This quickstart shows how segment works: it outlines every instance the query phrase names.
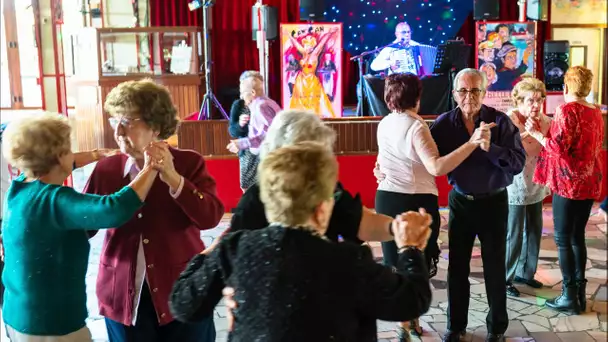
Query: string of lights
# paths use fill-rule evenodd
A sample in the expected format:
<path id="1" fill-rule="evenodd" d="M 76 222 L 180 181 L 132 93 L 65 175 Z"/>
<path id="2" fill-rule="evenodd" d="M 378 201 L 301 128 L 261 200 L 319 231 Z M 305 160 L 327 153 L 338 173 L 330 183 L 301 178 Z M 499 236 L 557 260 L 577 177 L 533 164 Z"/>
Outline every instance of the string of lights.
<path id="1" fill-rule="evenodd" d="M 388 44 L 395 39 L 394 31 L 397 24 L 404 21 L 408 22 L 412 31 L 412 39 L 418 43 L 436 46 L 454 37 L 468 14 L 472 11 L 474 1 L 468 0 L 379 0 L 375 1 L 361 0 L 335 0 L 326 2 L 326 9 L 324 14 L 326 22 L 342 22 L 344 27 L 344 48 L 351 53 L 355 54 Z"/>

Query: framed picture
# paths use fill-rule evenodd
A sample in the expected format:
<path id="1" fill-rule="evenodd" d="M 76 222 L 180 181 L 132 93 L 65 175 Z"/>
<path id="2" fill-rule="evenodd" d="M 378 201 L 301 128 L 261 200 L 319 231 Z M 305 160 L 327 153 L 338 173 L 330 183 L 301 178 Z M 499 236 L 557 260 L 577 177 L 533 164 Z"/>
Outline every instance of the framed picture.
<path id="1" fill-rule="evenodd" d="M 510 96 L 511 91 L 516 83 L 526 76 L 536 77 L 536 22 L 477 22 L 476 49 L 476 67 L 486 74 L 488 81 L 487 94 L 483 103 L 503 111 L 507 111 L 512 106 Z"/>
<path id="2" fill-rule="evenodd" d="M 343 108 L 342 97 L 342 81 L 343 77 L 342 58 L 342 24 L 328 23 L 286 23 L 281 25 L 281 58 L 282 108 L 287 109 L 303 109 L 310 110 L 325 118 L 332 118 L 341 117 Z"/>
<path id="3" fill-rule="evenodd" d="M 606 14 L 608 10 L 607 0 L 551 0 L 551 8 L 550 17 L 552 25 L 574 24 L 597 25 L 606 25 L 608 22 Z"/>

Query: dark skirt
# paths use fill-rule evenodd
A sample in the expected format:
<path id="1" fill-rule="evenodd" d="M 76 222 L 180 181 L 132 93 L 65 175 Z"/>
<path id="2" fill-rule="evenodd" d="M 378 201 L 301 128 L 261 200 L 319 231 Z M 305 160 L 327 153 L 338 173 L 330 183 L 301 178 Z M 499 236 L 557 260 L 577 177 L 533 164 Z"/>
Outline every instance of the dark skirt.
<path id="1" fill-rule="evenodd" d="M 433 221 L 431 225 L 432 232 L 424 252 L 429 272 L 429 277 L 435 276 L 437 272 L 437 264 L 439 259 L 440 251 L 437 241 L 441 224 L 441 217 L 439 213 L 438 202 L 438 197 L 432 194 L 408 194 L 378 190 L 376 194 L 375 205 L 376 212 L 389 216 L 394 217 L 404 212 L 411 211 L 417 211 L 423 207 L 432 217 Z M 394 241 L 381 242 L 385 266 L 395 266 L 398 250 Z"/>
<path id="2" fill-rule="evenodd" d="M 252 153 L 248 150 L 243 150 L 239 156 L 240 176 L 240 187 L 243 189 L 248 189 L 252 185 L 256 183 L 257 179 L 257 167 L 259 163 L 259 156 Z"/>

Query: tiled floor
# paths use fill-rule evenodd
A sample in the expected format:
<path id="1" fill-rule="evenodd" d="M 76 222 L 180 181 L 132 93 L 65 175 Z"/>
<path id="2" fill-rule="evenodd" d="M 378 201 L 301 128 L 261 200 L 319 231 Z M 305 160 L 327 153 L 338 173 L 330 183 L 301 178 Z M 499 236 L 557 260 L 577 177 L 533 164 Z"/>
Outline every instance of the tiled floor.
<path id="1" fill-rule="evenodd" d="M 568 342 L 607 341 L 608 320 L 607 315 L 608 285 L 606 223 L 600 223 L 600 218 L 594 214 L 591 218 L 586 232 L 588 251 L 587 275 L 589 282 L 587 289 L 588 301 L 588 312 L 578 316 L 568 316 L 543 307 L 545 300 L 558 294 L 561 288 L 561 277 L 557 262 L 557 253 L 553 238 L 553 227 L 550 207 L 546 207 L 544 214 L 544 225 L 540 259 L 537 279 L 543 282 L 547 287 L 537 290 L 524 286 L 518 286 L 522 294 L 521 298 L 508 298 L 508 310 L 510 321 L 507 333 L 508 341 Z M 440 237 L 442 252 L 438 274 L 431 282 L 434 289 L 432 307 L 421 319 L 421 324 L 425 330 L 422 341 L 439 341 L 446 329 L 447 285 L 447 235 L 446 226 L 447 210 L 443 210 L 442 229 Z M 475 246 L 471 263 L 471 296 L 468 331 L 464 341 L 484 341 L 486 335 L 485 318 L 488 310 L 483 277 L 483 270 L 479 246 Z M 91 240 L 92 250 L 86 282 L 88 286 L 89 300 L 88 305 L 90 316 L 88 323 L 97 342 L 106 341 L 107 337 L 103 320 L 98 314 L 94 288 L 101 242 L 104 237 L 100 234 Z M 218 333 L 217 341 L 225 341 L 227 336 L 225 313 L 225 307 L 220 304 L 215 311 L 215 322 Z M 378 321 L 378 337 L 381 342 L 396 341 L 395 323 Z M 216 229 L 203 232 L 202 238 L 207 245 L 227 227 L 229 218 L 228 214 Z M 381 259 L 381 250 L 378 243 L 371 243 L 375 257 Z"/>

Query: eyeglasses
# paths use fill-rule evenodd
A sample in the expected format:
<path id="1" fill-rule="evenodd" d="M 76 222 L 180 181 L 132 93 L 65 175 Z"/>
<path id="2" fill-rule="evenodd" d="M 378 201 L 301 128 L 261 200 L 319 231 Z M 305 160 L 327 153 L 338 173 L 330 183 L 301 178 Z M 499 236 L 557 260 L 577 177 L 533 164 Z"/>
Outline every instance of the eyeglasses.
<path id="1" fill-rule="evenodd" d="M 407 34 L 411 33 L 411 31 L 399 31 L 400 34 Z"/>
<path id="2" fill-rule="evenodd" d="M 123 117 L 109 117 L 108 121 L 111 127 L 115 130 L 120 126 L 125 129 L 132 129 L 136 122 L 142 120 L 139 118 L 131 119 Z"/>
<path id="3" fill-rule="evenodd" d="M 471 90 L 462 88 L 457 90 L 456 91 L 460 97 L 466 97 L 467 94 L 469 94 L 473 96 L 479 96 L 482 92 L 483 94 L 484 90 L 476 88 L 470 89 Z"/>

